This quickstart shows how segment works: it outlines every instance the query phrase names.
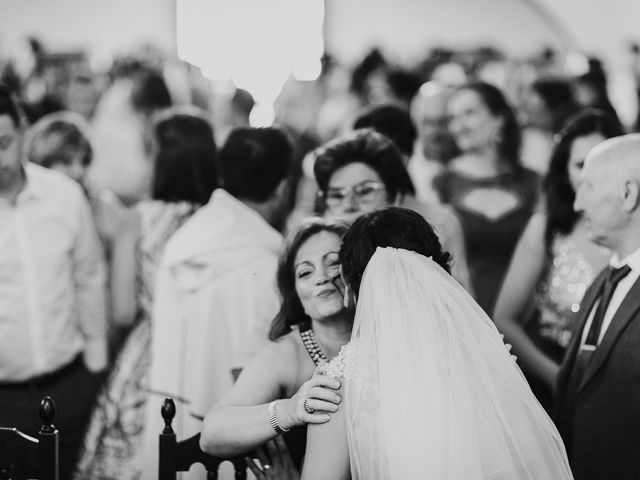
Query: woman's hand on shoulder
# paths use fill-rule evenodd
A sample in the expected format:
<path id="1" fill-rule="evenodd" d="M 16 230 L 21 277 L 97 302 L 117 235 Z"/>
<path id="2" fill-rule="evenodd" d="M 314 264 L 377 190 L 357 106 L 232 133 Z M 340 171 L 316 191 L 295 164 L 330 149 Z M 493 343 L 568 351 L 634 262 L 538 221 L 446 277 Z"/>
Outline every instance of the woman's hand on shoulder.
<path id="1" fill-rule="evenodd" d="M 330 418 L 329 414 L 337 411 L 342 398 L 338 392 L 341 388 L 341 382 L 337 379 L 320 374 L 321 365 L 314 372 L 313 376 L 300 387 L 296 393 L 289 399 L 280 401 L 282 405 L 283 425 L 284 428 L 289 428 L 300 425 L 326 423 Z"/>

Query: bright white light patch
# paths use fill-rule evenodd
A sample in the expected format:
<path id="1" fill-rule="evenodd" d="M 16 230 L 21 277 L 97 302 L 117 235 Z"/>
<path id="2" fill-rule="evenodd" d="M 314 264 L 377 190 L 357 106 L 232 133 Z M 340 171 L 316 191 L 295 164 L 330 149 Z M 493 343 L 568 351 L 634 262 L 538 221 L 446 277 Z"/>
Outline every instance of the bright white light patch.
<path id="1" fill-rule="evenodd" d="M 182 59 L 200 67 L 204 75 L 213 80 L 231 78 L 236 86 L 248 90 L 261 106 L 260 124 L 269 123 L 269 119 L 264 116 L 267 111 L 272 111 L 272 106 L 284 83 L 293 74 L 298 80 L 315 80 L 320 72 L 320 59 L 324 50 L 323 30 L 324 12 L 324 0 L 177 0 L 177 38 L 178 54 Z"/>

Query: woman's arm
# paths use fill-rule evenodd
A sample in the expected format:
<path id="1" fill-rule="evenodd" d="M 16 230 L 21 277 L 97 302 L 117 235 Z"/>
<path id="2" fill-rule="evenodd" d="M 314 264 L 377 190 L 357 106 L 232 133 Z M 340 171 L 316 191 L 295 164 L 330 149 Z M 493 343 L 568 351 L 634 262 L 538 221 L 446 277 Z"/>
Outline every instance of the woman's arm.
<path id="1" fill-rule="evenodd" d="M 220 456 L 233 456 L 245 453 L 275 437 L 276 433 L 270 422 L 268 412 L 268 403 L 279 398 L 282 391 L 294 389 L 299 367 L 294 343 L 285 338 L 279 342 L 268 345 L 247 365 L 230 391 L 223 398 L 206 416 L 201 437 L 201 448 L 208 453 Z M 308 423 L 319 423 L 328 421 L 328 417 L 322 410 L 323 405 L 328 409 L 332 408 L 327 402 L 334 404 L 340 401 L 332 390 L 320 386 L 336 387 L 337 380 L 317 375 L 310 380 L 304 383 L 292 398 L 278 400 L 275 406 L 276 418 L 281 428 L 287 429 Z M 313 407 L 318 411 L 312 414 L 305 411 L 303 404 L 306 398 L 322 399 L 313 401 Z"/>
<path id="2" fill-rule="evenodd" d="M 306 451 L 302 473 L 301 480 L 347 480 L 351 478 L 350 469 L 350 461 L 344 409 L 343 404 L 336 412 L 330 415 L 330 420 L 326 423 L 308 426 Z M 343 395 L 343 387 L 338 394 Z"/>
<path id="3" fill-rule="evenodd" d="M 137 307 L 136 296 L 136 249 L 140 234 L 139 218 L 134 211 L 121 212 L 121 217 L 118 223 L 117 233 L 113 237 L 111 247 L 111 256 L 109 264 L 110 272 L 109 282 L 112 306 L 112 317 L 115 326 L 125 327 L 131 325 L 134 321 Z"/>
<path id="4" fill-rule="evenodd" d="M 449 217 L 445 228 L 443 228 L 443 247 L 448 248 L 453 257 L 453 262 L 451 270 L 452 275 L 467 291 L 470 295 L 475 296 L 469 272 L 463 230 L 459 219 L 452 209 L 446 207 L 449 213 Z"/>
<path id="5" fill-rule="evenodd" d="M 538 213 L 531 218 L 516 248 L 497 300 L 494 312 L 494 321 L 498 329 L 504 334 L 506 341 L 512 344 L 514 353 L 518 358 L 518 362 L 526 369 L 553 388 L 558 369 L 558 365 L 541 351 L 533 342 L 525 332 L 525 309 L 529 303 L 544 269 L 546 255 L 544 237 L 546 218 L 544 214 Z"/>

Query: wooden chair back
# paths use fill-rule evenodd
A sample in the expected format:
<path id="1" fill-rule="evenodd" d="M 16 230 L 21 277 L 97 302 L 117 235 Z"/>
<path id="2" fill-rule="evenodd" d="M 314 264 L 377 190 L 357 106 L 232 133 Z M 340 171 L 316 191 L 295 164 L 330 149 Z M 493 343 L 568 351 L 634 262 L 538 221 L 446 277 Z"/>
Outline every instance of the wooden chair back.
<path id="1" fill-rule="evenodd" d="M 203 464 L 207 472 L 207 480 L 218 480 L 218 469 L 221 463 L 228 461 L 232 463 L 234 467 L 236 480 L 247 480 L 247 467 L 243 457 L 223 458 L 208 455 L 201 450 L 199 445 L 200 433 L 178 443 L 174 430 L 171 425 L 176 412 L 174 401 L 167 398 L 164 402 L 161 411 L 165 426 L 159 437 L 159 480 L 176 480 L 178 472 L 184 472 L 189 470 L 191 466 L 197 463 Z"/>
<path id="2" fill-rule="evenodd" d="M 55 417 L 55 405 L 52 399 L 46 395 L 40 403 L 39 414 L 42 424 L 38 433 L 38 438 L 34 438 L 13 427 L 0 427 L 0 480 L 23 480 L 36 478 L 40 480 L 59 480 L 59 432 L 53 424 Z"/>

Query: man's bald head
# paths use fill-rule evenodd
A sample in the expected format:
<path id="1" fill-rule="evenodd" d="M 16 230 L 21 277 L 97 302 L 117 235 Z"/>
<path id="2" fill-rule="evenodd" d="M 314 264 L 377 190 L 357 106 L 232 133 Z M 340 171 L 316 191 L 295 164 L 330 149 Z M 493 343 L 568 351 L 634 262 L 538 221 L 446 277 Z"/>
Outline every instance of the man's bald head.
<path id="1" fill-rule="evenodd" d="M 629 134 L 607 139 L 592 149 L 587 157 L 585 163 L 585 173 L 592 171 L 609 179 L 613 179 L 622 181 L 630 179 L 636 179 L 640 180 L 640 134 Z"/>
<path id="2" fill-rule="evenodd" d="M 418 93 L 414 98 L 411 105 L 411 114 L 418 131 L 420 141 L 425 157 L 432 160 L 445 161 L 451 158 L 455 150 L 455 144 L 448 130 L 446 108 L 449 97 L 451 93 L 451 89 L 439 83 L 432 81 L 423 84 Z"/>
<path id="3" fill-rule="evenodd" d="M 431 81 L 422 85 L 417 94 L 414 98 L 411 104 L 411 115 L 416 123 L 420 122 L 425 111 L 430 112 L 438 112 L 444 115 L 446 111 L 446 104 L 451 90 L 443 85 L 433 81 Z"/>
<path id="4" fill-rule="evenodd" d="M 609 247 L 620 255 L 625 256 L 640 247 L 640 134 L 630 134 L 605 140 L 590 151 L 586 159 L 581 182 L 576 194 L 574 208 L 583 214 L 588 223 L 591 239 L 597 243 Z"/>

